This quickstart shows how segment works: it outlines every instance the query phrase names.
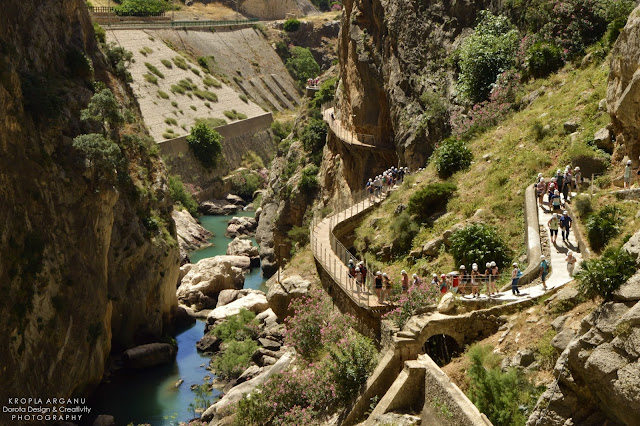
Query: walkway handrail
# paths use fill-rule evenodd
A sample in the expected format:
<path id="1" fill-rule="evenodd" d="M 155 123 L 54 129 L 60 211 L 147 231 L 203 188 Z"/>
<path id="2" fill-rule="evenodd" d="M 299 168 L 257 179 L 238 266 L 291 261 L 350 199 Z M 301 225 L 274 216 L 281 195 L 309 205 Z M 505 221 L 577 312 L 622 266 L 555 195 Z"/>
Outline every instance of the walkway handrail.
<path id="1" fill-rule="evenodd" d="M 336 121 L 341 119 L 333 102 L 329 102 L 322 104 L 321 109 L 324 121 L 328 123 L 330 129 L 339 139 L 351 145 L 359 145 L 371 147 L 376 147 L 378 139 L 374 135 L 352 132 L 337 124 Z M 330 116 L 333 112 L 335 119 Z"/>

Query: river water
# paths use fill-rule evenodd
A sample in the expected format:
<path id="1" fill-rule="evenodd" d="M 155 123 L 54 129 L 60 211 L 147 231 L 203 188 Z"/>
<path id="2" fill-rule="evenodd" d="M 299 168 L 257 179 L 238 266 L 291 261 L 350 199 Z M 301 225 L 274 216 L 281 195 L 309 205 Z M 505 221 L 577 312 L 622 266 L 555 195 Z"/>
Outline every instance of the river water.
<path id="1" fill-rule="evenodd" d="M 190 406 L 194 401 L 195 393 L 189 388 L 194 384 L 202 384 L 204 376 L 213 374 L 204 368 L 211 358 L 203 356 L 197 351 L 195 344 L 204 334 L 205 320 L 198 320 L 194 325 L 175 336 L 178 346 L 176 361 L 172 364 L 136 371 L 127 371 L 122 374 L 112 376 L 110 382 L 99 386 L 87 403 L 93 412 L 81 424 L 90 424 L 98 414 L 113 414 L 117 425 L 137 424 L 166 425 L 176 425 L 181 421 L 187 421 L 195 417 Z M 193 263 L 205 258 L 226 254 L 227 246 L 231 239 L 224 236 L 228 221 L 234 216 L 253 216 L 253 212 L 240 212 L 234 215 L 228 216 L 201 216 L 200 221 L 204 227 L 214 233 L 214 237 L 209 241 L 214 245 L 191 253 L 190 258 Z M 266 290 L 259 268 L 254 268 L 246 275 L 244 288 Z M 213 402 L 219 394 L 215 388 L 209 398 Z M 185 381 L 179 387 L 175 387 L 176 382 L 181 379 Z"/>

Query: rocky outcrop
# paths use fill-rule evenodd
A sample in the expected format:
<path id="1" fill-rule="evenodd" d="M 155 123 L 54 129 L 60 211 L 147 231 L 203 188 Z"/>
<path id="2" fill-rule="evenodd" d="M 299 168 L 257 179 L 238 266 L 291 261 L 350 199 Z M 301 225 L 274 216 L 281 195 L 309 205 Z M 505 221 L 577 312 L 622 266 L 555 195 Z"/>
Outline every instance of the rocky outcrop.
<path id="1" fill-rule="evenodd" d="M 233 204 L 226 200 L 208 200 L 210 201 L 205 201 L 199 204 L 198 209 L 199 212 L 206 215 L 230 215 L 236 213 L 240 209 L 240 205 Z"/>
<path id="2" fill-rule="evenodd" d="M 610 72 L 607 93 L 608 111 L 611 117 L 615 136 L 615 145 L 614 160 L 620 161 L 626 156 L 632 160 L 634 167 L 638 167 L 638 158 L 640 154 L 640 39 L 640 7 L 638 7 L 629 16 L 626 26 L 621 32 L 611 52 Z"/>
<path id="3" fill-rule="evenodd" d="M 167 343 L 153 343 L 139 346 L 129 349 L 124 352 L 122 357 L 124 366 L 128 368 L 132 368 L 136 369 L 147 368 L 172 362 L 175 358 L 177 351 L 176 347 Z"/>
<path id="4" fill-rule="evenodd" d="M 266 296 L 270 307 L 280 320 L 283 320 L 284 318 L 293 314 L 293 312 L 288 308 L 292 300 L 299 298 L 307 294 L 311 283 L 298 275 L 293 275 L 285 279 L 280 283 L 274 282 L 269 289 Z"/>
<path id="5" fill-rule="evenodd" d="M 244 284 L 244 280 L 243 269 L 249 268 L 250 260 L 248 257 L 240 256 L 215 256 L 215 257 L 203 259 L 191 267 L 188 273 L 184 276 L 176 293 L 179 300 L 188 305 L 195 305 L 192 295 L 196 294 L 199 302 L 201 297 L 198 293 L 208 297 L 215 298 L 220 291 L 227 289 L 241 289 Z"/>
<path id="6" fill-rule="evenodd" d="M 0 304 L 0 382 L 12 384 L 0 388 L 0 400 L 19 395 L 55 395 L 62 397 L 84 394 L 101 380 L 106 359 L 112 348 L 119 350 L 154 341 L 170 332 L 177 303 L 175 291 L 179 265 L 179 253 L 164 169 L 160 158 L 151 155 L 151 146 L 137 124 L 127 125 L 131 140 L 125 144 L 117 128 L 108 135 L 118 146 L 128 166 L 120 169 L 116 179 L 113 169 L 96 170 L 83 153 L 73 147 L 73 138 L 81 134 L 102 132 L 100 124 L 80 121 L 80 112 L 91 99 L 94 79 L 106 85 L 115 93 L 120 108 L 138 119 L 139 111 L 127 88 L 112 75 L 104 57 L 98 50 L 92 25 L 83 0 L 24 1 L 8 0 L 3 2 L 0 17 L 0 168 L 0 285 L 4 299 Z"/>
<path id="7" fill-rule="evenodd" d="M 228 244 L 227 250 L 227 255 L 236 256 L 243 256 L 251 258 L 251 266 L 254 266 L 259 263 L 259 251 L 258 247 L 254 246 L 250 239 L 244 239 L 237 237 Z"/>
<path id="8" fill-rule="evenodd" d="M 199 248 L 209 245 L 208 239 L 214 235 L 211 232 L 202 227 L 192 215 L 186 210 L 174 210 L 172 214 L 176 227 L 181 259 L 188 259 L 188 253 Z"/>
<path id="9" fill-rule="evenodd" d="M 234 238 L 240 236 L 247 236 L 252 235 L 255 233 L 258 223 L 256 219 L 251 217 L 234 217 L 228 222 L 228 226 L 225 234 L 227 237 Z"/>
<path id="10" fill-rule="evenodd" d="M 269 308 L 269 306 L 265 295 L 261 292 L 255 291 L 228 304 L 218 307 L 210 312 L 207 318 L 207 323 L 211 325 L 218 321 L 223 320 L 231 316 L 239 313 L 243 308 L 255 313 L 260 313 Z"/>

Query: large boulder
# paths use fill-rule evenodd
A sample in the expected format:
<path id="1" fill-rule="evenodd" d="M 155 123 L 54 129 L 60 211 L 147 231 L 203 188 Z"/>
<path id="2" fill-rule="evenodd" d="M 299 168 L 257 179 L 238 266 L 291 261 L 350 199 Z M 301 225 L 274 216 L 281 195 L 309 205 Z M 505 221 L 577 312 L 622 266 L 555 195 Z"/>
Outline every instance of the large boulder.
<path id="1" fill-rule="evenodd" d="M 227 255 L 240 256 L 246 256 L 250 258 L 251 263 L 251 267 L 259 265 L 260 261 L 259 254 L 259 249 L 252 244 L 251 240 L 237 237 L 228 244 L 227 250 Z"/>
<path id="2" fill-rule="evenodd" d="M 254 292 L 256 293 L 251 293 L 224 306 L 218 307 L 210 312 L 207 318 L 207 324 L 213 324 L 218 321 L 225 319 L 230 316 L 238 314 L 241 309 L 246 309 L 255 313 L 260 313 L 269 308 L 269 306 L 265 295 L 261 292 Z"/>
<path id="3" fill-rule="evenodd" d="M 122 358 L 125 367 L 138 369 L 152 367 L 158 365 L 170 363 L 174 360 L 177 352 L 177 348 L 171 344 L 165 343 L 151 343 L 132 348 L 125 351 Z"/>
<path id="4" fill-rule="evenodd" d="M 214 335 L 210 333 L 206 333 L 196 344 L 197 350 L 204 352 L 217 352 L 219 349 L 222 341 Z"/>
<path id="5" fill-rule="evenodd" d="M 444 238 L 439 237 L 426 243 L 425 244 L 422 249 L 422 254 L 425 256 L 429 256 L 433 257 L 438 256 L 440 248 L 444 242 Z"/>
<path id="6" fill-rule="evenodd" d="M 610 71 L 607 92 L 607 102 L 615 134 L 616 144 L 614 156 L 615 160 L 621 159 L 626 155 L 632 160 L 637 168 L 637 160 L 640 153 L 640 102 L 640 6 L 629 15 L 625 28 L 621 32 L 611 52 Z"/>
<path id="7" fill-rule="evenodd" d="M 636 272 L 630 279 L 613 293 L 614 300 L 618 301 L 627 302 L 640 301 L 640 272 Z"/>
<path id="8" fill-rule="evenodd" d="M 224 306 L 231 303 L 252 293 L 260 294 L 264 294 L 264 292 L 258 290 L 250 289 L 243 289 L 239 290 L 231 289 L 223 290 L 219 293 L 217 303 L 215 307 L 219 307 Z"/>
<path id="9" fill-rule="evenodd" d="M 446 293 L 441 299 L 437 307 L 437 311 L 441 313 L 448 313 L 452 311 L 456 307 L 455 298 L 453 294 L 454 293 Z"/>
<path id="10" fill-rule="evenodd" d="M 216 256 L 216 257 L 204 259 L 193 265 L 189 271 L 182 280 L 176 294 L 179 300 L 187 303 L 192 292 L 196 294 L 199 292 L 208 297 L 216 297 L 219 292 L 225 289 L 241 289 L 244 284 L 244 280 L 243 269 L 248 268 L 251 260 L 247 257 L 231 256 Z"/>
<path id="11" fill-rule="evenodd" d="M 302 297 L 307 294 L 311 283 L 298 275 L 294 275 L 284 279 L 281 283 L 274 282 L 269 289 L 266 296 L 270 307 L 280 320 L 282 320 L 286 317 L 293 314 L 289 309 L 289 305 L 293 299 Z"/>
<path id="12" fill-rule="evenodd" d="M 241 207 L 233 204 L 226 200 L 212 200 L 203 202 L 198 206 L 198 211 L 203 214 L 208 215 L 230 215 L 236 213 Z"/>
<path id="13" fill-rule="evenodd" d="M 262 210 L 256 233 L 256 240 L 259 246 L 260 254 L 261 266 L 264 278 L 269 278 L 276 272 L 278 268 L 275 250 L 274 231 L 278 217 L 278 204 L 272 202 L 262 206 Z"/>
<path id="14" fill-rule="evenodd" d="M 604 127 L 597 131 L 594 136 L 594 142 L 598 148 L 610 153 L 612 153 L 614 147 L 611 133 L 608 128 Z"/>
<path id="15" fill-rule="evenodd" d="M 209 245 L 208 239 L 212 237 L 212 233 L 201 226 L 197 221 L 186 209 L 182 210 L 174 209 L 172 212 L 172 217 L 176 225 L 177 236 L 181 258 L 187 258 L 189 252 L 205 246 Z"/>
<path id="16" fill-rule="evenodd" d="M 256 229 L 258 225 L 257 220 L 253 217 L 233 217 L 229 222 L 226 230 L 225 235 L 232 238 L 240 236 L 246 236 L 255 234 Z"/>

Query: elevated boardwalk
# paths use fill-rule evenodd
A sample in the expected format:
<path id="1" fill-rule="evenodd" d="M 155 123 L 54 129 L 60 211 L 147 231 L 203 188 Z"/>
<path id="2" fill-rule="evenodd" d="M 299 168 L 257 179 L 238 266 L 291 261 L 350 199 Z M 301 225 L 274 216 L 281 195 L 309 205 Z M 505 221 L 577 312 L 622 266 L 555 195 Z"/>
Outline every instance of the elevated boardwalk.
<path id="1" fill-rule="evenodd" d="M 322 111 L 323 119 L 328 125 L 331 131 L 340 141 L 349 146 L 361 149 L 380 151 L 395 151 L 395 147 L 383 144 L 374 136 L 359 133 L 355 133 L 347 129 L 342 125 L 342 121 L 336 113 L 335 109 L 331 104 L 322 105 Z"/>

